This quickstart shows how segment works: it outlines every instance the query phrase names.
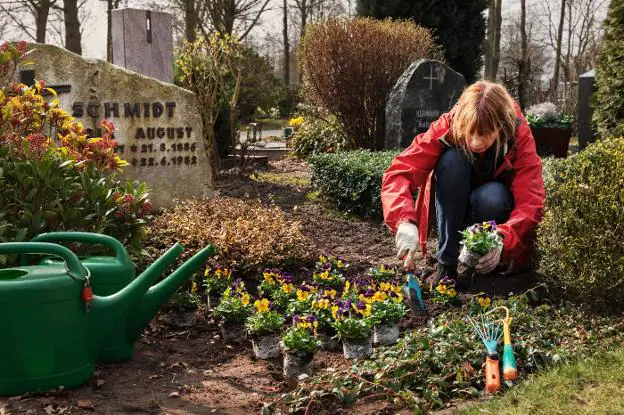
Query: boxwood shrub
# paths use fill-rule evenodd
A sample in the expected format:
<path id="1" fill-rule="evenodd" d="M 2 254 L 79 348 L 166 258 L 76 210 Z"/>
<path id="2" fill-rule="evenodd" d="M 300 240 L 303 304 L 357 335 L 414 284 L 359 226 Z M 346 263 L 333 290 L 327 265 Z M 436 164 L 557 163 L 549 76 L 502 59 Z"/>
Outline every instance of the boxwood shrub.
<path id="1" fill-rule="evenodd" d="M 564 294 L 571 299 L 602 308 L 624 308 L 624 137 L 610 141 L 601 141 L 589 146 L 583 151 L 565 159 L 547 160 L 544 167 L 547 192 L 546 207 L 543 220 L 539 227 L 537 243 L 540 256 L 540 272 L 554 285 L 562 289 Z"/>
<path id="2" fill-rule="evenodd" d="M 312 173 L 312 185 L 329 201 L 338 209 L 345 212 L 368 218 L 382 218 L 382 213 L 380 193 L 383 172 L 388 168 L 398 151 L 373 152 L 366 150 L 351 151 L 317 155 L 309 159 Z"/>

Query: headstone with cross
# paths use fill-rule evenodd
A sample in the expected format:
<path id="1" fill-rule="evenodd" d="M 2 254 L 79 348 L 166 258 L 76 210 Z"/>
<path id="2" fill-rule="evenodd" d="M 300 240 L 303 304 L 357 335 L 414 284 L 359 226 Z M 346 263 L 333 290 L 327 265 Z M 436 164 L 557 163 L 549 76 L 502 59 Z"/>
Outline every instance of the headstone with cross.
<path id="1" fill-rule="evenodd" d="M 411 144 L 416 135 L 426 131 L 432 122 L 439 118 L 442 114 L 449 111 L 456 102 L 466 86 L 466 82 L 463 76 L 439 61 L 421 59 L 412 63 L 406 71 L 401 75 L 390 94 L 386 107 L 386 148 L 405 148 Z"/>

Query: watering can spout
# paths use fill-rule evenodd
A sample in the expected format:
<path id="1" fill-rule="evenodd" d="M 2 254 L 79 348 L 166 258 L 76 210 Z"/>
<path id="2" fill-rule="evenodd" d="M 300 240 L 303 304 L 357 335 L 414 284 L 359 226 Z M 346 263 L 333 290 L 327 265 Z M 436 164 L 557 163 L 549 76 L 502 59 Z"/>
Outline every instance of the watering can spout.
<path id="1" fill-rule="evenodd" d="M 128 321 L 128 340 L 132 343 L 137 339 L 162 306 L 177 290 L 180 286 L 200 268 L 215 251 L 214 246 L 210 245 L 197 253 L 167 277 L 149 289 L 140 302 L 133 308 Z"/>
<path id="2" fill-rule="evenodd" d="M 90 338 L 92 349 L 95 354 L 99 354 L 101 345 L 106 336 L 117 326 L 124 316 L 127 316 L 132 306 L 141 302 L 143 296 L 155 280 L 166 271 L 167 267 L 169 267 L 183 251 L 183 246 L 177 243 L 153 263 L 139 276 L 124 288 L 113 295 L 103 297 L 95 296 L 91 303 L 91 310 L 89 314 L 91 334 Z"/>

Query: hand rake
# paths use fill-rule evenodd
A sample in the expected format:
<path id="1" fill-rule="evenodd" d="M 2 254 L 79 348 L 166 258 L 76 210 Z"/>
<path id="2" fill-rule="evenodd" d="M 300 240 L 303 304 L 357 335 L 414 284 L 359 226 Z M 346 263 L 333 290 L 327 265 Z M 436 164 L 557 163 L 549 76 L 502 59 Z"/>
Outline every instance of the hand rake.
<path id="1" fill-rule="evenodd" d="M 503 375 L 505 380 L 512 381 L 517 378 L 517 367 L 510 334 L 510 326 L 512 319 L 508 308 L 503 306 L 499 306 L 486 313 L 486 316 L 496 311 L 501 310 L 505 310 L 505 317 L 501 321 L 503 324 L 504 338 L 503 361 Z"/>
<path id="2" fill-rule="evenodd" d="M 500 374 L 498 354 L 496 350 L 498 342 L 503 334 L 501 327 L 498 321 L 490 321 L 485 315 L 481 315 L 479 319 L 474 319 L 468 316 L 468 319 L 477 334 L 485 345 L 487 351 L 486 364 L 486 391 L 490 393 L 496 393 L 500 388 Z"/>

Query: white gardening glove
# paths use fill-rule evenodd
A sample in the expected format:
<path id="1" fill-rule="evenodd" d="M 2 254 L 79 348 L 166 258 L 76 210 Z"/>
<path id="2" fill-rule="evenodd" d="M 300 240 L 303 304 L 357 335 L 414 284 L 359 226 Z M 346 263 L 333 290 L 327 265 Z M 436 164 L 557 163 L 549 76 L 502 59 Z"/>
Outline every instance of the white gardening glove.
<path id="1" fill-rule="evenodd" d="M 397 255 L 398 259 L 404 260 L 404 268 L 410 270 L 414 269 L 414 261 L 418 247 L 419 238 L 418 229 L 416 225 L 410 222 L 403 222 L 398 227 L 395 239 L 397 250 Z"/>
<path id="2" fill-rule="evenodd" d="M 480 274 L 486 274 L 494 270 L 498 264 L 499 264 L 503 248 L 502 247 L 498 247 L 492 249 L 486 254 L 480 258 L 476 267 L 476 271 Z"/>

